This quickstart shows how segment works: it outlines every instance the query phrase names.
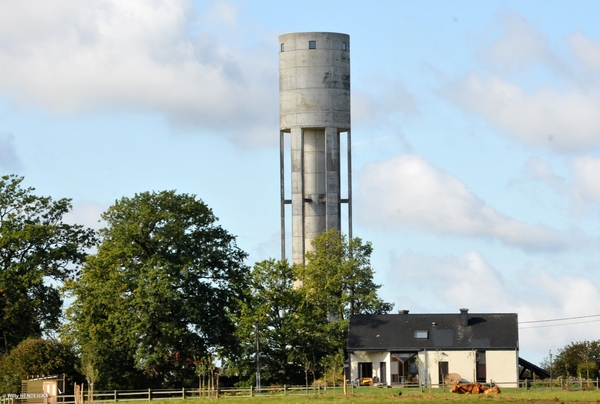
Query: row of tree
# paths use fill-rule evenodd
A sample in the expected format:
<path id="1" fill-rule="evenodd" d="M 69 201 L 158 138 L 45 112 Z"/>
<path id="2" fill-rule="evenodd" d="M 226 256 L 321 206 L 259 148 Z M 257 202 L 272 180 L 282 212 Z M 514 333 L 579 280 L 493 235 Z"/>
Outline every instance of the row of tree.
<path id="1" fill-rule="evenodd" d="M 358 239 L 347 240 L 341 233 L 330 231 L 317 238 L 304 266 L 290 265 L 287 261 L 266 260 L 249 267 L 244 263 L 248 255 L 238 247 L 234 236 L 217 224 L 217 219 L 210 208 L 195 196 L 171 191 L 143 193 L 116 201 L 102 216 L 106 226 L 98 232 L 65 222 L 63 217 L 71 210 L 71 200 L 36 196 L 33 188 L 22 188 L 23 177 L 11 175 L 0 179 L 0 393 L 18 393 L 20 378 L 30 375 L 64 372 L 84 378 L 98 388 L 123 389 L 191 385 L 214 371 L 216 357 L 228 370 L 228 375 L 242 384 L 254 384 L 259 373 L 264 384 L 296 384 L 322 377 L 326 370 L 342 369 L 348 316 L 352 314 L 389 312 L 393 306 L 379 299 L 370 264 L 371 244 Z M 65 296 L 72 301 L 65 312 L 62 307 Z"/>
<path id="2" fill-rule="evenodd" d="M 543 368 L 552 373 L 553 377 L 578 377 L 592 379 L 600 377 L 599 369 L 600 361 L 600 340 L 588 341 L 573 342 L 560 349 L 552 361 L 548 358 L 545 358 L 541 365 Z"/>

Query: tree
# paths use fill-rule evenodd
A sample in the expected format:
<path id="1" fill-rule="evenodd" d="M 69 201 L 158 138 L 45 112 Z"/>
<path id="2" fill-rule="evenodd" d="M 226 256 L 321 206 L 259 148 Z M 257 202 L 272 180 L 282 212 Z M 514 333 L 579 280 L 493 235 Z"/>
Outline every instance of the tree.
<path id="1" fill-rule="evenodd" d="M 598 365 L 600 362 L 600 341 L 583 341 L 581 342 L 573 342 L 558 351 L 552 365 L 552 372 L 554 376 L 580 376 L 585 377 L 598 378 Z"/>
<path id="2" fill-rule="evenodd" d="M 192 195 L 165 191 L 137 194 L 132 198 L 121 198 L 102 215 L 108 226 L 100 230 L 101 242 L 97 254 L 90 256 L 82 271 L 81 277 L 67 286 L 75 300 L 67 312 L 69 322 L 63 334 L 81 348 L 82 360 L 91 363 L 98 372 L 98 386 L 106 388 L 129 388 L 159 386 L 175 386 L 196 381 L 196 359 L 211 351 L 218 352 L 222 357 L 237 351 L 232 314 L 237 311 L 245 289 L 248 268 L 243 264 L 246 254 L 236 246 L 235 237 L 216 224 L 217 219 L 209 207 Z"/>
<path id="3" fill-rule="evenodd" d="M 393 310 L 393 304 L 385 302 L 376 293 L 381 286 L 373 281 L 374 271 L 370 264 L 370 257 L 373 249 L 370 242 L 365 243 L 359 238 L 350 239 L 333 228 L 312 240 L 312 249 L 306 253 L 307 265 L 299 267 L 298 277 L 302 285 L 300 290 L 304 295 L 304 307 L 311 307 L 310 311 L 314 317 L 312 321 L 319 326 L 312 325 L 322 336 L 321 345 L 326 348 L 325 354 L 314 357 L 313 364 L 318 364 L 321 372 L 331 361 L 331 356 L 340 351 L 345 352 L 349 316 L 361 314 L 384 314 Z"/>
<path id="4" fill-rule="evenodd" d="M 21 381 L 32 375 L 51 375 L 65 373 L 72 377 L 79 377 L 77 370 L 78 359 L 72 347 L 57 340 L 53 339 L 28 339 L 23 341 L 8 354 L 0 359 L 0 394 L 15 394 L 20 393 L 21 387 Z"/>
<path id="5" fill-rule="evenodd" d="M 63 218 L 72 208 L 70 199 L 62 199 L 54 201 L 49 197 L 41 197 L 33 194 L 34 188 L 22 188 L 23 177 L 8 175 L 0 178 L 0 355 L 8 353 L 22 341 L 28 338 L 38 338 L 57 329 L 62 313 L 62 300 L 58 289 L 61 283 L 71 278 L 78 266 L 85 260 L 87 248 L 91 248 L 95 243 L 94 231 L 81 226 L 64 223 Z"/>
<path id="6" fill-rule="evenodd" d="M 232 362 L 232 366 L 238 371 L 247 384 L 256 384 L 256 369 L 257 339 L 262 385 L 272 384 L 279 385 L 304 383 L 304 366 L 309 362 L 309 358 L 320 357 L 325 354 L 327 347 L 323 343 L 322 327 L 314 321 L 310 305 L 304 305 L 304 294 L 293 285 L 297 277 L 296 269 L 286 261 L 278 261 L 269 259 L 255 264 L 250 274 L 249 299 L 243 303 L 238 320 L 237 334 L 243 342 L 243 351 L 241 357 Z"/>
<path id="7" fill-rule="evenodd" d="M 244 342 L 244 357 L 236 362 L 242 376 L 245 380 L 254 382 L 257 329 L 260 348 L 261 378 L 262 383 L 287 384 L 308 383 L 309 375 L 313 381 L 323 376 L 324 372 L 331 370 L 333 374 L 343 369 L 348 321 L 350 314 L 385 313 L 392 309 L 392 304 L 383 302 L 377 295 L 378 286 L 373 281 L 373 271 L 370 265 L 371 244 L 356 238 L 349 243 L 341 233 L 331 230 L 313 240 L 313 250 L 306 255 L 308 263 L 305 267 L 298 265 L 291 266 L 285 261 L 266 260 L 256 264 L 250 276 L 250 298 L 243 306 L 238 319 L 238 334 Z"/>
<path id="8" fill-rule="evenodd" d="M 370 242 L 363 243 L 360 238 L 354 238 L 348 241 L 346 236 L 333 229 L 313 239 L 312 244 L 313 249 L 306 253 L 307 264 L 299 270 L 299 278 L 302 282 L 302 289 L 308 300 L 320 307 L 324 314 L 333 319 L 340 320 L 347 319 L 350 315 L 361 314 L 384 314 L 390 312 L 393 308 L 393 304 L 385 302 L 377 296 L 377 291 L 381 286 L 373 282 L 374 271 L 370 264 L 370 256 L 372 252 L 372 246 Z"/>

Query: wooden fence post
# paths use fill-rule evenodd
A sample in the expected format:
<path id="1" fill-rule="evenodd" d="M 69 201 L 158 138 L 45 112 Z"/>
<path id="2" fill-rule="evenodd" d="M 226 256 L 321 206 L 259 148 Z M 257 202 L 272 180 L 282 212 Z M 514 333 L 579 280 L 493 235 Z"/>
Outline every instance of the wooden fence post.
<path id="1" fill-rule="evenodd" d="M 217 395 L 216 397 L 218 400 L 219 396 L 219 380 L 221 375 L 218 372 L 217 374 L 217 393 L 216 391 Z"/>
<path id="2" fill-rule="evenodd" d="M 151 401 L 151 390 L 152 389 L 148 388 L 148 401 Z"/>

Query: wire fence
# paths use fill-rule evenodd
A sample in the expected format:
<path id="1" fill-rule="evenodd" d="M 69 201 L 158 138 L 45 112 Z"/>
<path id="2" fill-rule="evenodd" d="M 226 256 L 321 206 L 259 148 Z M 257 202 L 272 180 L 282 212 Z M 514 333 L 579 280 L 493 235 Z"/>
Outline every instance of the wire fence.
<path id="1" fill-rule="evenodd" d="M 519 387 L 525 389 L 566 390 L 572 391 L 585 390 L 598 390 L 600 387 L 600 382 L 598 378 L 592 379 L 569 377 L 571 378 L 560 378 L 549 380 L 550 379 L 538 380 L 530 380 L 520 383 Z"/>

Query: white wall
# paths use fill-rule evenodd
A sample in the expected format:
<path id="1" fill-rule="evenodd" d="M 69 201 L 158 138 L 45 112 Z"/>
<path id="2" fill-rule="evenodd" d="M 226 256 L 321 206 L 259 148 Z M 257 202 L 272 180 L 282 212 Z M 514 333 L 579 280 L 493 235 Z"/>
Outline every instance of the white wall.
<path id="1" fill-rule="evenodd" d="M 437 385 L 439 382 L 439 362 L 448 362 L 448 373 L 458 373 L 462 379 L 470 382 L 474 382 L 475 360 L 475 355 L 474 351 L 437 351 L 426 351 L 419 353 L 419 366 L 420 378 L 423 383 L 430 385 Z"/>
<path id="2" fill-rule="evenodd" d="M 471 350 L 465 351 L 422 351 L 418 353 L 419 380 L 426 385 L 437 387 L 439 380 L 438 362 L 448 362 L 448 373 L 458 373 L 464 381 L 474 383 L 476 374 L 476 351 Z M 486 351 L 486 383 L 492 381 L 503 387 L 518 387 L 518 352 L 513 351 Z M 355 380 L 358 376 L 358 362 L 371 362 L 373 366 L 373 376 L 377 376 L 381 381 L 380 362 L 386 362 L 386 383 L 391 384 L 391 354 L 387 352 L 355 352 L 350 355 L 351 369 L 351 380 Z"/>
<path id="3" fill-rule="evenodd" d="M 504 387 L 510 387 L 508 388 L 518 387 L 518 351 L 486 351 L 487 371 L 487 379 L 499 384 L 501 388 Z"/>
<path id="4" fill-rule="evenodd" d="M 419 352 L 419 366 L 420 378 L 423 383 L 434 386 L 439 383 L 439 372 L 438 363 L 442 361 L 448 362 L 448 373 L 456 373 L 460 375 L 463 380 L 473 383 L 476 382 L 476 351 L 471 350 L 467 351 L 434 351 Z M 518 381 L 518 352 L 514 351 L 486 351 L 486 382 L 494 381 L 505 387 L 517 387 Z"/>
<path id="5" fill-rule="evenodd" d="M 377 376 L 380 381 L 383 377 L 380 373 L 380 362 L 386 362 L 386 372 L 385 379 L 388 385 L 391 381 L 391 367 L 390 363 L 391 359 L 391 354 L 388 352 L 356 352 L 350 354 L 351 380 L 354 381 L 358 376 L 358 362 L 371 362 L 373 365 L 373 376 Z"/>

